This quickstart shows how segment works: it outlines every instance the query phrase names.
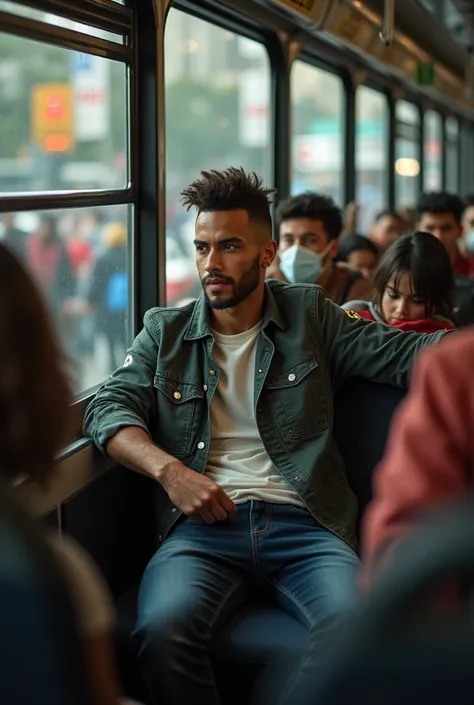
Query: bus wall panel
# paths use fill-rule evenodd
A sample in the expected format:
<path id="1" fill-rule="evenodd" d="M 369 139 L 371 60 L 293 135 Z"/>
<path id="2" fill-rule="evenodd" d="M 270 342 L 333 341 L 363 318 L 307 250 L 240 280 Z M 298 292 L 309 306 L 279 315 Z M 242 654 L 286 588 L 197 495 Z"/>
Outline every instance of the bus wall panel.
<path id="1" fill-rule="evenodd" d="M 156 482 L 144 476 L 132 472 L 121 467 L 115 467 L 89 484 L 63 505 L 63 527 L 64 533 L 73 537 L 88 551 L 102 571 L 115 597 L 121 594 L 128 585 L 139 580 L 144 569 L 157 547 L 157 521 L 162 501 L 162 492 Z"/>

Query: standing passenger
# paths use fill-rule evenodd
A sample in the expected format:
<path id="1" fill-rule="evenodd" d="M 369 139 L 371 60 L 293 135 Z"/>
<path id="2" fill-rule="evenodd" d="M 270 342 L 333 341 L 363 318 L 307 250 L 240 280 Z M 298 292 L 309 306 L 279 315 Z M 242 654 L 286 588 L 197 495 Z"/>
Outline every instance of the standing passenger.
<path id="1" fill-rule="evenodd" d="M 314 193 L 306 192 L 281 203 L 276 211 L 280 242 L 279 256 L 267 270 L 267 278 L 277 278 L 283 281 L 294 283 L 310 283 L 320 285 L 328 298 L 340 305 L 349 300 L 370 298 L 371 284 L 360 272 L 343 263 L 335 262 L 338 253 L 339 239 L 343 224 L 341 212 L 331 198 Z"/>
<path id="2" fill-rule="evenodd" d="M 183 204 L 198 211 L 195 226 L 196 263 L 204 292 L 197 301 L 180 308 L 154 308 L 145 315 L 144 327 L 135 340 L 122 365 L 101 388 L 85 413 L 85 432 L 118 463 L 152 476 L 164 489 L 170 499 L 162 517 L 159 548 L 146 569 L 140 588 L 137 633 L 141 661 L 154 703 L 161 705 L 218 705 L 220 701 L 210 661 L 210 646 L 213 635 L 245 602 L 254 583 L 270 590 L 274 600 L 308 627 L 312 646 L 281 700 L 290 703 L 297 679 L 316 663 L 326 636 L 355 597 L 358 560 L 355 550 L 357 503 L 347 481 L 342 461 L 332 438 L 333 391 L 346 377 L 361 376 L 377 382 L 406 386 L 414 356 L 425 346 L 438 342 L 444 334 L 418 335 L 367 322 L 331 302 L 319 286 L 265 280 L 265 273 L 276 256 L 270 211 L 271 189 L 263 189 L 260 177 L 232 167 L 224 172 L 205 172 L 183 192 Z M 314 237 L 326 237 L 322 220 Z"/>
<path id="3" fill-rule="evenodd" d="M 350 302 L 343 307 L 357 311 L 364 319 L 383 322 L 405 331 L 412 330 L 416 332 L 426 333 L 455 328 L 452 319 L 452 301 L 454 282 L 450 258 L 444 246 L 429 233 L 417 232 L 401 237 L 385 252 L 375 273 L 374 294 L 371 302 L 359 301 Z"/>

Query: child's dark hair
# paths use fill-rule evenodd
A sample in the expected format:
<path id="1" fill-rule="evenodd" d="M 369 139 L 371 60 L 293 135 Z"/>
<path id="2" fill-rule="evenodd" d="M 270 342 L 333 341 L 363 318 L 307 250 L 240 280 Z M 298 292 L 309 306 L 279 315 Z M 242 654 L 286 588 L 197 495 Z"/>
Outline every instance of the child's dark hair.
<path id="1" fill-rule="evenodd" d="M 380 307 L 384 293 L 389 283 L 393 280 L 395 289 L 398 289 L 400 279 L 405 273 L 410 276 L 414 292 L 425 300 L 428 318 L 434 315 L 441 315 L 449 318 L 452 314 L 452 298 L 454 286 L 454 277 L 450 257 L 444 245 L 431 234 L 426 232 L 416 231 L 401 237 L 390 246 L 383 255 L 376 270 L 374 280 L 374 303 Z"/>
<path id="2" fill-rule="evenodd" d="M 352 253 L 360 251 L 370 251 L 377 259 L 379 252 L 375 244 L 366 237 L 359 234 L 352 234 L 343 237 L 340 242 L 338 254 L 338 258 L 340 261 L 347 262 Z"/>

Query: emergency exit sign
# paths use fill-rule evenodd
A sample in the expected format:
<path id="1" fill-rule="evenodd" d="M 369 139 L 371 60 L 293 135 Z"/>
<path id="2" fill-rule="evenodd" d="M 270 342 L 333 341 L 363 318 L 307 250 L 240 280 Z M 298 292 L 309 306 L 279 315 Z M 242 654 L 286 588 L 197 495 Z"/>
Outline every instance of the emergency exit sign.
<path id="1" fill-rule="evenodd" d="M 417 81 L 418 85 L 429 86 L 433 86 L 435 83 L 435 66 L 433 62 L 426 63 L 419 63 L 417 69 Z"/>

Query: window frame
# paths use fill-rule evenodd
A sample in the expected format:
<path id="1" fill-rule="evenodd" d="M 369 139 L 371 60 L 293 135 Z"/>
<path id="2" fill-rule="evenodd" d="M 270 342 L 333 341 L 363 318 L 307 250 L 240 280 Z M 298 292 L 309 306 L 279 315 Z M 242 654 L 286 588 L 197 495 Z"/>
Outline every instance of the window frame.
<path id="1" fill-rule="evenodd" d="M 355 105 L 352 92 L 352 81 L 350 72 L 325 59 L 318 55 L 308 47 L 299 53 L 289 67 L 288 74 L 289 131 L 288 136 L 289 147 L 288 152 L 288 190 L 284 197 L 289 196 L 292 177 L 292 147 L 293 133 L 291 127 L 291 119 L 293 107 L 291 100 L 291 73 L 294 61 L 299 61 L 337 77 L 341 80 L 342 98 L 342 134 L 341 139 L 345 156 L 342 167 L 342 188 L 343 200 L 346 204 L 353 199 L 354 183 L 354 169 L 351 169 L 351 165 L 354 161 L 354 149 L 355 121 L 350 118 L 354 115 Z"/>
<path id="2" fill-rule="evenodd" d="M 405 139 L 416 146 L 417 158 L 420 168 L 420 172 L 416 178 L 417 190 L 417 200 L 423 191 L 424 152 L 424 114 L 420 103 L 416 101 L 410 96 L 404 96 L 394 102 L 394 124 L 393 147 L 393 208 L 398 209 L 397 200 L 395 167 L 396 155 L 396 147 L 397 139 Z M 416 109 L 417 115 L 417 124 L 406 122 L 397 117 L 397 104 L 402 101 L 409 103 Z M 416 134 L 415 138 L 401 134 L 399 129 L 402 126 Z"/>
<path id="3" fill-rule="evenodd" d="M 356 153 L 357 129 L 357 91 L 361 88 L 367 88 L 383 96 L 385 103 L 386 117 L 385 136 L 384 153 L 385 161 L 384 190 L 384 203 L 383 210 L 391 207 L 392 195 L 391 172 L 395 170 L 391 166 L 391 155 L 392 127 L 392 104 L 391 95 L 385 87 L 374 81 L 368 79 L 357 86 L 355 90 L 354 135 L 354 199 L 357 200 L 356 196 L 357 192 L 357 176 Z"/>
<path id="4" fill-rule="evenodd" d="M 141 249 L 138 234 L 140 195 L 139 189 L 141 168 L 138 158 L 139 133 L 136 107 L 139 103 L 137 87 L 140 81 L 138 71 L 138 36 L 137 7 L 141 4 L 139 0 L 129 0 L 128 5 L 122 5 L 104 0 L 82 0 L 79 6 L 72 0 L 21 0 L 20 4 L 78 22 L 123 35 L 124 39 L 123 45 L 91 36 L 81 32 L 60 27 L 4 11 L 0 11 L 0 23 L 3 33 L 71 50 L 78 51 L 118 61 L 126 67 L 126 117 L 127 133 L 128 185 L 123 189 L 93 189 L 0 194 L 0 213 L 54 210 L 67 210 L 77 208 L 96 208 L 113 205 L 128 205 L 133 214 L 128 223 L 130 264 L 129 279 L 131 283 L 143 281 L 146 277 L 137 277 L 137 254 Z M 100 385 L 78 392 L 71 406 L 72 419 L 76 425 L 79 411 L 80 427 L 74 430 L 72 445 L 66 448 L 60 457 L 69 455 L 72 447 L 76 450 L 89 440 L 83 438 L 82 429 L 83 411 Z M 130 327 L 136 332 L 140 298 L 135 297 L 134 286 L 130 286 Z"/>

